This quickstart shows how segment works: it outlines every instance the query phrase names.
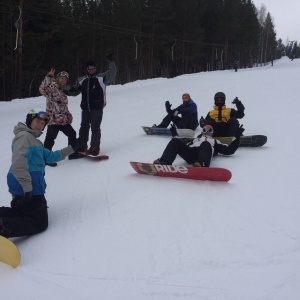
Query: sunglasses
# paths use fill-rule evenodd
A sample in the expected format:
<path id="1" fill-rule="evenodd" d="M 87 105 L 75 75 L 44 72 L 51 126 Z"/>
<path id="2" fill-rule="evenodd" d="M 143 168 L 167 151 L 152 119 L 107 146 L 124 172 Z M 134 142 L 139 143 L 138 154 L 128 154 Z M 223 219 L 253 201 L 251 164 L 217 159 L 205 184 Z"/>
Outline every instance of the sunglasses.
<path id="1" fill-rule="evenodd" d="M 95 70 L 97 68 L 94 66 L 89 66 L 88 65 L 87 70 Z"/>
<path id="2" fill-rule="evenodd" d="M 48 121 L 49 123 L 50 117 L 49 113 L 45 112 L 41 112 L 43 111 L 36 113 L 38 114 L 33 114 L 32 116 L 33 118 L 37 118 L 46 122 L 47 125 Z"/>
<path id="3" fill-rule="evenodd" d="M 203 129 L 204 134 L 205 133 L 213 133 L 213 128 L 205 127 Z"/>

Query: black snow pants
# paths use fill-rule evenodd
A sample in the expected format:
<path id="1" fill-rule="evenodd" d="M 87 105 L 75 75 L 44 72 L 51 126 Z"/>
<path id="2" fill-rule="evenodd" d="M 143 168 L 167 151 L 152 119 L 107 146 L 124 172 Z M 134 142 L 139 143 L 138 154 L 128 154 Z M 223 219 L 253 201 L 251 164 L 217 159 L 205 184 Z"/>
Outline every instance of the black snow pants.
<path id="1" fill-rule="evenodd" d="M 13 201 L 17 201 L 14 198 L 12 201 L 11 207 L 0 207 L 0 222 L 5 230 L 9 232 L 9 237 L 13 237 L 30 236 L 41 232 L 47 229 L 48 225 L 48 221 L 47 202 L 44 195 L 32 196 L 32 201 L 29 206 L 15 208 L 16 205 L 13 205 Z"/>
<path id="2" fill-rule="evenodd" d="M 59 131 L 63 132 L 68 138 L 68 145 L 72 145 L 75 144 L 76 140 L 76 132 L 70 124 L 65 124 L 67 125 L 50 125 L 48 126 L 46 135 L 44 143 L 44 147 L 50 150 L 52 150 L 52 148 L 58 135 Z"/>
<path id="3" fill-rule="evenodd" d="M 196 162 L 200 162 L 202 166 L 209 167 L 212 157 L 213 151 L 212 147 L 210 143 L 206 141 L 202 142 L 199 147 L 190 147 L 180 140 L 176 138 L 172 138 L 165 149 L 159 161 L 163 164 L 173 165 L 172 164 L 178 155 L 182 157 L 188 164 L 193 164 Z"/>
<path id="4" fill-rule="evenodd" d="M 89 139 L 89 131 L 91 127 L 91 139 L 90 146 L 93 147 L 100 149 L 101 131 L 100 127 L 102 120 L 103 114 L 103 110 L 93 110 L 89 111 L 87 110 L 83 110 L 82 113 L 81 124 L 79 132 L 79 136 L 80 140 L 84 143 L 84 146 L 87 146 L 87 143 Z"/>
<path id="5" fill-rule="evenodd" d="M 216 122 L 214 119 L 210 118 L 204 122 L 206 125 L 210 125 L 214 128 L 214 132 L 213 136 L 216 137 L 220 137 L 235 136 L 236 134 L 236 132 L 239 127 L 239 122 L 236 118 L 232 118 L 227 122 Z"/>
<path id="6" fill-rule="evenodd" d="M 172 114 L 167 114 L 162 121 L 157 127 L 163 128 L 167 128 L 172 121 L 177 127 L 177 128 L 184 129 L 189 129 L 194 130 L 197 128 L 198 124 L 194 124 L 193 117 L 189 115 L 185 115 L 181 117 L 177 116 L 175 116 Z"/>

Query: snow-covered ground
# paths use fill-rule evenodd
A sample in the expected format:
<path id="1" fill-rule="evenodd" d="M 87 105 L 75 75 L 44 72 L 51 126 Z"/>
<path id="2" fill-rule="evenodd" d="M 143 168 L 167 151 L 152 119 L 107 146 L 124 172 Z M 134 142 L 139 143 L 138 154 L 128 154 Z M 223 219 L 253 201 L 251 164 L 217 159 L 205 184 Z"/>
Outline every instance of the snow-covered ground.
<path id="1" fill-rule="evenodd" d="M 28 238 L 14 239 L 22 254 L 21 264 L 15 269 L 0 263 L 0 277 L 1 299 L 47 299 L 82 300 L 88 299 L 123 300 L 172 300 L 176 299 L 185 300 L 300 300 L 300 233 L 299 150 L 300 144 L 297 132 L 300 107 L 299 90 L 300 60 L 291 61 L 285 57 L 265 67 L 233 71 L 219 71 L 186 75 L 171 79 L 159 78 L 108 87 L 108 103 L 103 117 L 101 152 L 110 156 L 110 160 L 99 162 L 84 159 L 60 162 L 57 168 L 46 168 L 47 194 L 50 223 L 47 231 Z M 227 183 L 160 178 L 136 174 L 129 161 L 151 162 L 161 155 L 169 139 L 165 137 L 146 136 L 140 126 L 158 124 L 165 114 L 164 102 L 168 99 L 175 107 L 181 103 L 181 95 L 187 91 L 198 106 L 199 117 L 206 115 L 213 105 L 213 96 L 218 90 L 227 93 L 227 106 L 234 107 L 231 102 L 237 95 L 245 106 L 246 116 L 241 121 L 245 129 L 244 134 L 264 134 L 268 136 L 268 143 L 260 148 L 241 148 L 232 156 L 219 156 L 213 160 L 212 167 L 229 168 L 234 177 Z M 12 132 L 18 121 L 25 121 L 25 115 L 30 108 L 45 108 L 45 97 L 18 99 L 11 102 L 0 102 L 0 122 L 1 144 L 0 171 L 1 206 L 9 205 L 11 197 L 7 190 L 6 175 L 10 165 Z M 80 97 L 69 97 L 69 107 L 74 119 L 74 127 L 78 133 L 80 121 Z M 54 150 L 67 146 L 67 138 L 60 132 Z M 177 158 L 176 165 L 186 164 L 181 158 Z"/>

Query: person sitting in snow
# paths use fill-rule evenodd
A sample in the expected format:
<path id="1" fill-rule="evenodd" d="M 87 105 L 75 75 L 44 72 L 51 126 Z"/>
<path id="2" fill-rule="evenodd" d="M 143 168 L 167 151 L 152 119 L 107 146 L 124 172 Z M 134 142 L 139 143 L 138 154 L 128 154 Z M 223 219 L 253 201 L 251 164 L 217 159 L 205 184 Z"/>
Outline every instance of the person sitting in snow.
<path id="1" fill-rule="evenodd" d="M 178 128 L 195 130 L 198 126 L 198 117 L 197 106 L 195 102 L 193 101 L 188 93 L 184 93 L 182 96 L 182 104 L 176 108 L 172 110 L 171 108 L 172 104 L 168 101 L 165 102 L 165 106 L 166 108 L 167 114 L 159 125 L 154 124 L 153 127 L 167 128 L 172 121 Z M 180 116 L 177 115 L 182 115 Z"/>
<path id="2" fill-rule="evenodd" d="M 214 156 L 218 155 L 218 153 L 226 155 L 233 155 L 238 148 L 240 143 L 240 139 L 241 129 L 238 129 L 234 140 L 229 145 L 223 144 L 219 141 L 213 138 L 212 137 L 214 131 L 212 125 L 206 125 L 204 126 L 201 134 L 191 142 L 187 144 L 182 141 L 178 136 L 174 123 L 171 127 L 172 136 L 173 137 L 168 144 L 163 153 L 162 156 L 154 161 L 153 164 L 172 165 L 172 164 L 178 155 L 184 159 L 187 163 L 192 165 L 195 167 L 209 167 L 212 159 Z"/>
<path id="3" fill-rule="evenodd" d="M 48 221 L 47 202 L 44 195 L 46 187 L 45 176 L 45 164 L 62 160 L 74 152 L 82 145 L 79 139 L 75 140 L 74 144 L 53 152 L 45 148 L 39 138 L 50 119 L 50 115 L 46 112 L 41 111 L 37 109 L 33 109 L 28 112 L 25 123 L 20 122 L 15 126 L 14 131 L 15 136 L 12 142 L 12 163 L 7 176 L 7 180 L 9 191 L 12 195 L 11 207 L 0 207 L 0 235 L 8 238 L 12 237 L 29 236 L 44 231 L 48 226 Z"/>
<path id="4" fill-rule="evenodd" d="M 236 136 L 238 128 L 242 132 L 245 130 L 241 127 L 239 128 L 239 121 L 236 119 L 240 119 L 244 117 L 244 112 L 245 108 L 241 101 L 237 97 L 231 102 L 237 106 L 237 110 L 231 108 L 227 108 L 225 104 L 226 97 L 223 92 L 217 92 L 214 97 L 215 104 L 214 109 L 210 111 L 207 115 L 205 119 L 201 116 L 199 123 L 202 128 L 206 125 L 210 125 L 214 128 L 214 132 L 213 136 L 217 137 Z"/>

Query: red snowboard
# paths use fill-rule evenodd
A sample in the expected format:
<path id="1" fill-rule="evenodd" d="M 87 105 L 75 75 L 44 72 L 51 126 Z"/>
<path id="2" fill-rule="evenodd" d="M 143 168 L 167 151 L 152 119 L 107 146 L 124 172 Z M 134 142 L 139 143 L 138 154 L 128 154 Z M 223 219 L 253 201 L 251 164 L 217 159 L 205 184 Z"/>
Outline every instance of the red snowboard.
<path id="1" fill-rule="evenodd" d="M 189 179 L 199 180 L 222 181 L 226 182 L 230 180 L 232 176 L 231 172 L 229 170 L 222 168 L 209 168 L 178 166 L 152 164 L 148 163 L 134 162 L 130 162 L 131 165 L 136 172 L 140 174 L 155 175 L 153 176 L 171 177 Z"/>

